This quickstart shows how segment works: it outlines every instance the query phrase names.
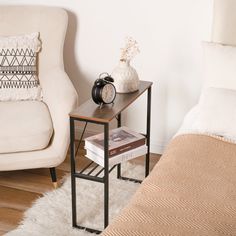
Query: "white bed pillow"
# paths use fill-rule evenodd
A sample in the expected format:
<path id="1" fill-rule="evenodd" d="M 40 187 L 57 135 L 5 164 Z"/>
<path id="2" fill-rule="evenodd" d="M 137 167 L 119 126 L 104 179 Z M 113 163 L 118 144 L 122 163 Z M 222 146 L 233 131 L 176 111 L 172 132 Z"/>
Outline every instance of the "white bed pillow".
<path id="1" fill-rule="evenodd" d="M 203 42 L 204 58 L 203 65 L 204 63 L 204 88 L 211 87 L 223 88 L 236 90 L 236 47 L 232 46 L 215 43 L 207 42 Z"/>
<path id="2" fill-rule="evenodd" d="M 186 115 L 183 123 L 177 134 L 192 133 L 214 135 L 219 136 L 234 142 L 236 141 L 236 90 L 225 89 L 221 88 L 214 88 L 210 87 L 205 89 L 202 93 L 198 104 Z"/>
<path id="3" fill-rule="evenodd" d="M 41 100 L 41 88 L 39 84 L 37 66 L 37 54 L 41 48 L 41 44 L 39 40 L 39 32 L 34 33 L 16 36 L 0 36 L 0 101 L 32 100 Z"/>

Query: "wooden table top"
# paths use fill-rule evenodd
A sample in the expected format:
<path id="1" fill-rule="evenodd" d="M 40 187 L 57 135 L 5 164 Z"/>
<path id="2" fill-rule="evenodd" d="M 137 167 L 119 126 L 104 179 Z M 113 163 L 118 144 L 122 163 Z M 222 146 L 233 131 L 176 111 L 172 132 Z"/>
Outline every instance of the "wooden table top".
<path id="1" fill-rule="evenodd" d="M 141 95 L 150 87 L 152 86 L 152 82 L 146 81 L 140 81 L 140 83 L 139 90 L 135 92 L 131 93 L 121 94 L 118 93 L 115 98 L 114 105 L 110 104 L 105 105 L 101 108 L 90 99 L 77 108 L 69 114 L 71 118 L 76 118 L 85 120 L 90 121 L 105 123 L 109 122 L 119 114 L 127 107 L 133 102 Z"/>

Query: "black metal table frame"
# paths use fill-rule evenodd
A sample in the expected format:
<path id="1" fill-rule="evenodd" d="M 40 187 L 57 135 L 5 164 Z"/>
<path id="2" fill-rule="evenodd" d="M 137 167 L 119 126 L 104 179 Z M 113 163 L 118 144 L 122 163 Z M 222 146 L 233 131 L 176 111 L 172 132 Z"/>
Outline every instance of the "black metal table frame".
<path id="1" fill-rule="evenodd" d="M 76 178 L 80 178 L 98 182 L 104 183 L 104 229 L 108 226 L 109 222 L 109 174 L 117 165 L 117 178 L 130 181 L 137 182 L 141 183 L 143 181 L 135 179 L 121 176 L 121 164 L 114 165 L 110 170 L 109 167 L 109 154 L 108 150 L 109 136 L 109 123 L 102 122 L 90 120 L 79 118 L 70 117 L 70 148 L 71 170 L 71 181 L 72 203 L 72 226 L 81 229 L 85 230 L 89 232 L 98 234 L 102 231 L 83 226 L 77 225 L 77 221 L 76 202 Z M 89 163 L 84 169 L 79 172 L 76 172 L 76 162 L 75 158 L 83 137 L 88 122 L 98 124 L 104 126 L 104 168 L 95 176 L 89 175 L 96 169 L 96 165 L 88 174 L 82 174 L 93 162 Z M 149 173 L 150 151 L 150 135 L 151 113 L 151 85 L 147 92 L 147 111 L 146 130 L 146 134 L 144 134 L 146 138 L 147 152 L 145 160 L 145 177 L 147 177 Z M 76 151 L 75 153 L 75 121 L 81 121 L 86 122 Z M 117 121 L 117 127 L 121 127 L 121 113 L 116 117 Z M 102 177 L 98 177 L 103 170 L 105 175 Z"/>

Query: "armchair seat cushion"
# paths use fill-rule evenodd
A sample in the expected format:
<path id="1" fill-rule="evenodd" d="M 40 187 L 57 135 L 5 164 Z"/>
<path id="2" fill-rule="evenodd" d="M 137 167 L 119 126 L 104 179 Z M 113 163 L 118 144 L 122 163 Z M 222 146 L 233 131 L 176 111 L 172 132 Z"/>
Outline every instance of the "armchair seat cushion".
<path id="1" fill-rule="evenodd" d="M 46 104 L 42 102 L 36 101 L 12 101 L 10 102 L 0 102 L 0 154 L 5 153 L 23 152 L 28 151 L 40 150 L 46 148 L 49 144 L 53 131 L 53 127 L 50 114 Z"/>

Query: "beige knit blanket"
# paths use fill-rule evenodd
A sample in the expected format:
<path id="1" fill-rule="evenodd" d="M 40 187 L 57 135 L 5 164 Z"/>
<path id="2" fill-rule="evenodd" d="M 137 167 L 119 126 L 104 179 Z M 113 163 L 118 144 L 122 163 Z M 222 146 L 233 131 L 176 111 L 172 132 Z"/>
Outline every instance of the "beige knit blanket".
<path id="1" fill-rule="evenodd" d="M 142 184 L 134 196 L 131 201 L 118 217 L 114 220 L 102 234 L 104 236 L 154 236 L 158 235 L 165 236 L 185 236 L 203 235 L 207 236 L 226 235 L 236 235 L 236 144 L 229 143 L 209 136 L 188 134 L 176 137 L 170 144 L 159 162 L 149 176 Z"/>

